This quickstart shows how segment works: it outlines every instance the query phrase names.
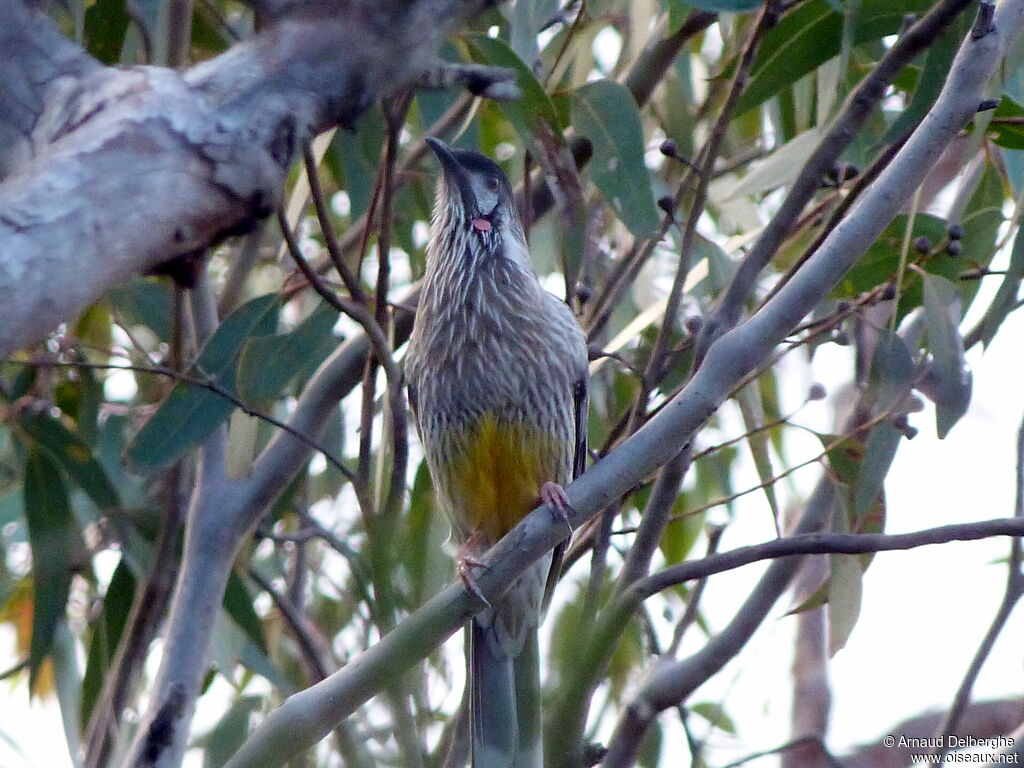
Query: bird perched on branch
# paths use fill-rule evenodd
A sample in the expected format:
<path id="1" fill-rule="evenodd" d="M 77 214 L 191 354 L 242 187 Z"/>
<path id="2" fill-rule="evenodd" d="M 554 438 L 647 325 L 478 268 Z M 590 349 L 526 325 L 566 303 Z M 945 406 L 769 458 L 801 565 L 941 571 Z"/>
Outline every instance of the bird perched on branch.
<path id="1" fill-rule="evenodd" d="M 541 502 L 565 519 L 569 502 L 561 485 L 581 473 L 586 455 L 587 351 L 583 332 L 567 305 L 542 288 L 534 272 L 508 180 L 494 161 L 476 152 L 452 149 L 438 139 L 427 139 L 441 166 L 423 289 L 406 359 L 410 400 L 437 496 L 449 516 L 458 542 L 457 569 L 469 589 L 477 591 L 471 573 L 477 558 Z M 474 768 L 539 768 L 542 764 L 539 669 L 537 630 L 546 598 L 560 565 L 560 550 L 531 566 L 502 597 L 471 620 L 467 642 L 472 761 Z"/>

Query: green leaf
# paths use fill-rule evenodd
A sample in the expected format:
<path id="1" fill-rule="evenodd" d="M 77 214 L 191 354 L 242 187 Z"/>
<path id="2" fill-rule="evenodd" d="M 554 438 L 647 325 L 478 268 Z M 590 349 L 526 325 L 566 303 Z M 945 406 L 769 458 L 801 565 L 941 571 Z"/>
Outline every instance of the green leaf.
<path id="1" fill-rule="evenodd" d="M 101 62 L 108 65 L 119 63 L 130 18 L 126 6 L 126 0 L 97 0 L 85 13 L 84 36 L 86 50 Z"/>
<path id="2" fill-rule="evenodd" d="M 851 487 L 855 485 L 860 466 L 864 456 L 865 450 L 864 444 L 855 438 L 850 437 L 837 444 L 833 445 L 839 439 L 838 435 L 825 433 L 816 435 L 822 444 L 828 458 L 830 467 L 840 482 Z"/>
<path id="3" fill-rule="evenodd" d="M 282 392 L 290 381 L 316 367 L 338 343 L 331 332 L 338 318 L 338 312 L 325 302 L 321 302 L 311 314 L 291 332 L 274 336 L 249 338 L 244 344 L 238 360 L 238 393 L 246 403 L 257 403 L 274 399 Z"/>
<path id="4" fill-rule="evenodd" d="M 609 80 L 599 80 L 584 85 L 574 91 L 572 105 L 573 123 L 578 132 L 590 139 L 593 147 L 593 158 L 589 168 L 590 175 L 602 195 L 622 221 L 636 237 L 641 238 L 651 234 L 658 226 L 659 220 L 652 193 L 649 173 L 644 162 L 643 132 L 637 105 L 627 87 Z"/>
<path id="5" fill-rule="evenodd" d="M 537 36 L 547 22 L 559 11 L 559 0 L 517 0 L 512 10 L 512 16 L 510 28 L 510 44 L 512 49 L 521 60 L 531 65 L 539 59 L 539 50 L 537 40 Z"/>
<path id="6" fill-rule="evenodd" d="M 450 526 L 439 512 L 430 475 L 424 460 L 418 467 L 410 493 L 409 511 L 406 517 L 406 533 L 403 544 L 404 555 L 399 559 L 408 577 L 408 593 L 410 605 L 419 606 L 444 586 L 451 578 L 451 562 L 444 550 L 444 542 L 448 538 Z"/>
<path id="7" fill-rule="evenodd" d="M 253 714 L 259 712 L 264 700 L 259 696 L 243 696 L 234 702 L 213 729 L 204 739 L 203 768 L 219 768 L 227 763 L 245 740 L 249 733 Z"/>
<path id="8" fill-rule="evenodd" d="M 960 281 L 959 276 L 964 267 L 984 268 L 989 266 L 997 249 L 1000 228 L 1005 220 L 1003 213 L 1004 193 L 1000 173 L 989 163 L 960 220 L 963 229 L 962 250 L 959 258 L 931 259 L 927 267 L 929 272 L 942 275 L 958 286 L 961 302 L 961 312 L 967 313 L 981 285 L 981 280 Z M 933 262 L 938 262 L 935 268 L 931 267 Z"/>
<path id="9" fill-rule="evenodd" d="M 895 333 L 883 328 L 877 330 L 878 336 L 869 374 L 867 397 L 875 413 L 897 409 L 909 391 L 914 378 L 914 363 L 905 342 Z"/>
<path id="10" fill-rule="evenodd" d="M 223 607 L 232 620 L 263 654 L 267 653 L 266 643 L 263 632 L 262 622 L 253 607 L 253 598 L 246 587 L 244 582 L 236 573 L 232 572 L 229 577 L 224 596 Z"/>
<path id="11" fill-rule="evenodd" d="M 781 517 L 775 491 L 774 471 L 769 448 L 769 434 L 759 428 L 766 422 L 759 384 L 755 381 L 740 389 L 735 398 L 740 408 L 747 434 L 746 440 L 751 452 L 757 472 L 773 517 L 773 521 L 778 531 L 780 525 Z"/>
<path id="12" fill-rule="evenodd" d="M 688 709 L 704 718 L 713 727 L 730 734 L 736 735 L 736 728 L 734 723 L 727 713 L 720 704 L 709 702 L 701 702 L 688 707 Z"/>
<path id="13" fill-rule="evenodd" d="M 684 561 L 691 551 L 704 529 L 705 514 L 685 514 L 688 507 L 688 497 L 686 493 L 680 493 L 673 506 L 671 518 L 659 542 L 659 547 L 667 564 L 676 564 Z"/>
<path id="14" fill-rule="evenodd" d="M 353 131 L 336 131 L 324 159 L 339 185 L 344 187 L 350 201 L 350 217 L 353 221 L 368 211 L 373 192 L 386 130 L 383 113 L 376 104 L 359 118 Z"/>
<path id="15" fill-rule="evenodd" d="M 102 688 L 124 628 L 127 623 L 135 593 L 136 581 L 126 560 L 123 556 L 114 571 L 104 596 L 101 614 L 95 623 L 89 648 L 83 684 L 80 726 L 84 732 Z"/>
<path id="16" fill-rule="evenodd" d="M 902 434 L 890 421 L 886 420 L 879 423 L 872 428 L 868 437 L 865 452 L 854 491 L 854 499 L 853 516 L 858 520 L 869 513 L 874 507 L 882 491 L 885 478 L 895 456 Z M 851 529 L 858 529 L 857 521 L 851 521 Z"/>
<path id="17" fill-rule="evenodd" d="M 933 104 L 946 80 L 954 57 L 972 23 L 972 14 L 962 13 L 928 49 L 923 69 L 917 81 L 917 85 L 909 105 L 902 112 L 883 137 L 880 143 L 889 144 L 897 140 L 916 127 Z"/>
<path id="18" fill-rule="evenodd" d="M 833 656 L 846 645 L 859 617 L 862 597 L 862 581 L 863 573 L 860 559 L 857 555 L 835 554 L 830 556 L 831 575 L 829 585 L 829 656 Z"/>
<path id="19" fill-rule="evenodd" d="M 987 133 L 996 144 L 1007 149 L 1016 150 L 1024 149 L 1024 123 L 1020 122 L 1024 115 L 1024 108 L 1013 99 L 1004 94 L 992 117 Z"/>
<path id="20" fill-rule="evenodd" d="M 789 185 L 800 173 L 803 161 L 809 156 L 820 140 L 821 130 L 815 127 L 801 133 L 757 163 L 745 176 L 731 177 L 719 194 L 719 199 L 726 202 L 741 196 L 754 195 Z"/>
<path id="21" fill-rule="evenodd" d="M 955 286 L 944 278 L 932 275 L 924 275 L 924 303 L 928 342 L 932 358 L 932 363 L 928 373 L 928 393 L 936 405 L 936 421 L 938 438 L 943 439 L 966 411 L 970 401 L 972 386 L 972 376 L 965 357 L 963 340 L 960 334 L 959 325 L 961 315 L 959 295 Z"/>
<path id="22" fill-rule="evenodd" d="M 843 15 L 835 10 L 826 0 L 812 0 L 788 14 L 767 33 L 758 51 L 748 85 L 740 99 L 736 111 L 737 115 L 759 105 L 819 67 L 823 63 L 841 53 L 843 34 Z M 853 37 L 854 44 L 861 44 L 897 33 L 901 28 L 905 14 L 926 12 L 932 4 L 931 0 L 863 0 L 857 27 Z"/>
<path id="23" fill-rule="evenodd" d="M 172 319 L 173 291 L 167 281 L 156 278 L 138 278 L 126 284 L 113 289 L 108 295 L 121 320 L 130 326 L 139 325 L 147 327 L 162 340 L 170 340 L 172 332 L 171 323 Z"/>
<path id="24" fill-rule="evenodd" d="M 834 554 L 829 556 L 830 566 L 828 609 L 829 621 L 829 656 L 834 656 L 846 643 L 859 617 L 862 595 L 863 566 L 859 555 Z M 845 501 L 849 496 L 846 488 L 837 488 L 837 507 L 833 516 L 833 531 L 837 533 L 850 533 L 849 512 Z"/>
<path id="25" fill-rule="evenodd" d="M 50 456 L 58 462 L 68 475 L 89 497 L 98 508 L 106 510 L 121 506 L 118 494 L 100 463 L 96 459 L 87 445 L 59 421 L 45 413 L 26 411 L 22 412 L 19 424 L 26 434 L 49 452 Z"/>
<path id="26" fill-rule="evenodd" d="M 157 411 L 138 433 L 126 452 L 128 463 L 136 471 L 152 470 L 167 465 L 204 440 L 231 414 L 235 407 L 229 399 L 205 388 L 181 382 L 176 385 Z M 210 381 L 228 393 L 235 394 L 237 359 L 246 341 L 253 336 L 267 336 L 275 329 L 279 303 L 277 294 L 269 294 L 252 300 L 240 307 L 222 323 L 207 343 L 190 373 L 195 378 Z"/>
<path id="27" fill-rule="evenodd" d="M 479 34 L 469 34 L 464 38 L 474 61 L 488 65 L 513 69 L 516 74 L 516 83 L 521 92 L 521 97 L 515 100 L 498 102 L 497 107 L 514 128 L 526 147 L 532 147 L 539 122 L 547 123 L 546 134 L 554 133 L 561 143 L 560 124 L 553 104 L 531 70 L 504 41 Z"/>
<path id="28" fill-rule="evenodd" d="M 27 521 L 33 564 L 33 581 L 34 587 L 32 633 L 29 656 L 30 691 L 34 689 L 41 665 L 51 650 L 57 628 L 64 615 L 70 587 L 74 554 L 77 541 L 77 531 L 67 492 L 59 468 L 44 451 L 30 448 L 25 468 L 24 491 L 25 515 Z"/>
<path id="29" fill-rule="evenodd" d="M 990 345 L 1003 321 L 1017 306 L 1017 296 L 1021 282 L 1024 278 L 1024 227 L 1020 227 L 1015 236 L 1007 271 L 993 299 L 979 323 L 982 342 L 986 348 Z"/>

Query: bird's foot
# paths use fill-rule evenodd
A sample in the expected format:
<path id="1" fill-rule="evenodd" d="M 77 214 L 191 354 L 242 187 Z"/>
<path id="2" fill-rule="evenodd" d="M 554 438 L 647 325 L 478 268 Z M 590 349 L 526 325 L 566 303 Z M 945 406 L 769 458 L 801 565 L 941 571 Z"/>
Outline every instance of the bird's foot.
<path id="1" fill-rule="evenodd" d="M 569 498 L 561 485 L 550 481 L 543 484 L 540 491 L 540 502 L 550 507 L 555 518 L 563 522 L 571 534 L 573 530 L 567 514 L 573 510 Z"/>
<path id="2" fill-rule="evenodd" d="M 473 533 L 459 548 L 455 556 L 456 573 L 467 591 L 483 603 L 486 607 L 490 608 L 491 604 L 483 594 L 475 578 L 472 573 L 472 569 L 478 567 L 486 570 L 490 568 L 474 555 L 484 548 L 484 543 L 479 533 Z"/>

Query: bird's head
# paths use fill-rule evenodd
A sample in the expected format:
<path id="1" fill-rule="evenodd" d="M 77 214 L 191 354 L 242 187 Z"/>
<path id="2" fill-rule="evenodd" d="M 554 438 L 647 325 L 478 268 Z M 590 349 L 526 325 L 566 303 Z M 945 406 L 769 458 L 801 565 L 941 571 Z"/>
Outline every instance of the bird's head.
<path id="1" fill-rule="evenodd" d="M 524 240 L 516 211 L 511 186 L 499 166 L 485 155 L 473 151 L 453 149 L 438 139 L 427 137 L 426 141 L 440 162 L 442 174 L 439 184 L 435 220 L 444 226 L 474 236 L 486 247 L 496 248 L 509 237 L 519 240 Z"/>

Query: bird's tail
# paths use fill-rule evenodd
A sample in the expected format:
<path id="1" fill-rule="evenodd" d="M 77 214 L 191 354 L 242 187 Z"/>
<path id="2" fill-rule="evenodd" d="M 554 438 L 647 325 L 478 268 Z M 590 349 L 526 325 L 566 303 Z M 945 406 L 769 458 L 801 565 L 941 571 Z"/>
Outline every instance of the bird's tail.
<path id="1" fill-rule="evenodd" d="M 469 671 L 471 694 L 472 768 L 542 768 L 542 755 L 539 658 L 536 628 L 524 638 L 520 653 L 512 657 L 494 635 L 494 626 L 484 626 L 474 620 L 470 622 Z"/>

